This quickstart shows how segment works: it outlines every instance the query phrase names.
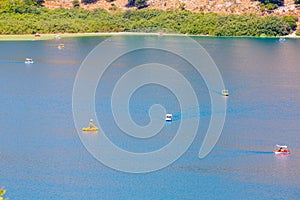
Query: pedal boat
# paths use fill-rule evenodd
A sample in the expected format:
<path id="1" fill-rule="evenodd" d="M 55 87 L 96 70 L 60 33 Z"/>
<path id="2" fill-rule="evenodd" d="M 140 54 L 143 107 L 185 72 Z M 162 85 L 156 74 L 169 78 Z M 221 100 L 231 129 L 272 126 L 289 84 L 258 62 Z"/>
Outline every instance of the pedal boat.
<path id="1" fill-rule="evenodd" d="M 274 150 L 275 155 L 276 154 L 290 154 L 291 152 L 290 148 L 289 150 L 288 147 L 285 145 L 276 145 L 277 148 Z"/>

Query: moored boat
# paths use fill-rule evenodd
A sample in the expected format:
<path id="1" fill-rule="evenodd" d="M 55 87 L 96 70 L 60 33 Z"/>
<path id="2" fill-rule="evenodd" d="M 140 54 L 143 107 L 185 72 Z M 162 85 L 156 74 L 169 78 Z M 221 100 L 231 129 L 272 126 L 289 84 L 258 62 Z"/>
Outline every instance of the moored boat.
<path id="1" fill-rule="evenodd" d="M 279 38 L 279 42 L 285 42 L 287 40 L 284 38 Z"/>

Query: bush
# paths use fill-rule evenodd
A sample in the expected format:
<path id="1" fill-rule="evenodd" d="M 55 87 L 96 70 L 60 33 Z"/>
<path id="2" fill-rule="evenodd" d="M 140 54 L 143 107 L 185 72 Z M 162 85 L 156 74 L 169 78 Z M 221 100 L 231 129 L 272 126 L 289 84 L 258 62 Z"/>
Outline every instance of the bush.
<path id="1" fill-rule="evenodd" d="M 135 6 L 139 9 L 144 8 L 148 6 L 147 1 L 148 0 L 135 0 Z"/>
<path id="2" fill-rule="evenodd" d="M 76 7 L 80 7 L 80 3 L 79 0 L 73 0 L 72 2 L 74 9 Z"/>
<path id="3" fill-rule="evenodd" d="M 185 3 L 180 3 L 179 8 L 181 10 L 185 10 Z"/>
<path id="4" fill-rule="evenodd" d="M 128 0 L 127 8 L 128 7 L 137 7 L 139 9 L 144 8 L 148 6 L 147 1 L 148 0 Z"/>
<path id="5" fill-rule="evenodd" d="M 264 5 L 268 5 L 268 8 L 266 9 L 272 9 L 270 8 L 274 7 L 274 9 L 278 7 L 279 6 L 284 6 L 284 0 L 259 0 L 260 3 Z"/>
<path id="6" fill-rule="evenodd" d="M 81 2 L 85 4 L 90 4 L 95 3 L 99 0 L 81 0 Z"/>
<path id="7" fill-rule="evenodd" d="M 109 10 L 116 11 L 117 10 L 117 6 L 113 3 L 112 3 L 110 8 L 109 9 Z"/>

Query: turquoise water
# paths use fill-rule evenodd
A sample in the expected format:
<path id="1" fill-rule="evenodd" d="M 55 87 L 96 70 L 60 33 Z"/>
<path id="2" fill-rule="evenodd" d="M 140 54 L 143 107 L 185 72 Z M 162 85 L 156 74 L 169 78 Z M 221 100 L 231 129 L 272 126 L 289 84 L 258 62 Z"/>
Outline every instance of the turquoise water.
<path id="1" fill-rule="evenodd" d="M 188 77 L 199 98 L 201 122 L 196 139 L 186 153 L 173 164 L 161 170 L 146 174 L 129 174 L 116 171 L 105 166 L 91 156 L 83 146 L 76 132 L 72 115 L 72 93 L 75 77 L 82 61 L 93 48 L 105 38 L 98 37 L 64 39 L 57 41 L 1 42 L 0 47 L 0 177 L 0 186 L 5 186 L 9 199 L 300 199 L 300 139 L 299 135 L 300 125 L 300 66 L 300 40 L 289 39 L 284 43 L 279 43 L 277 39 L 209 38 L 195 38 L 208 52 L 218 66 L 230 95 L 227 99 L 227 113 L 226 122 L 220 139 L 210 155 L 200 160 L 197 155 L 209 122 L 210 112 L 210 102 L 207 88 L 203 80 L 195 74 L 188 64 L 179 60 L 170 60 L 169 55 L 154 51 L 138 52 L 115 62 L 102 83 L 98 86 L 96 94 L 96 109 L 98 117 L 102 120 L 103 129 L 110 133 L 109 138 L 119 146 L 134 151 L 146 151 L 153 150 L 165 145 L 172 139 L 180 121 L 179 107 L 174 95 L 165 89 L 154 85 L 137 91 L 131 100 L 132 118 L 139 124 L 144 125 L 148 123 L 149 118 L 143 118 L 153 103 L 161 103 L 175 114 L 175 121 L 163 129 L 162 133 L 148 141 L 137 141 L 122 134 L 113 121 L 108 99 L 113 85 L 119 77 L 137 63 L 154 59 L 170 63 Z M 291 156 L 275 156 L 272 151 L 276 143 L 287 144 L 292 150 Z M 158 38 L 154 36 L 147 37 L 134 36 L 138 42 L 150 42 Z M 24 65 L 25 57 L 32 57 L 36 63 L 32 65 Z M 65 43 L 65 49 L 57 50 L 58 43 Z M 126 44 L 127 39 L 125 35 L 122 41 Z"/>

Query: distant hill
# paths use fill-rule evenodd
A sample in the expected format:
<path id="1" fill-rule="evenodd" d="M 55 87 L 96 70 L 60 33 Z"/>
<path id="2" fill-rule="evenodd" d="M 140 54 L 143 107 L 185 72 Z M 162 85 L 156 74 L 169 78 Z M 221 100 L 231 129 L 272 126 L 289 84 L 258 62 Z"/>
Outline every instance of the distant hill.
<path id="1" fill-rule="evenodd" d="M 252 13 L 262 15 L 275 15 L 279 16 L 288 15 L 292 15 L 296 16 L 300 19 L 300 5 L 298 6 L 294 4 L 294 0 L 285 0 L 284 5 L 272 11 L 262 11 L 260 5 L 259 1 L 249 0 L 147 0 L 148 6 L 149 7 L 145 9 L 158 9 L 165 10 L 178 9 L 180 8 L 189 10 L 193 12 L 211 12 L 229 14 L 248 14 Z M 103 8 L 107 10 L 112 12 L 112 10 L 125 11 L 129 9 L 133 9 L 126 6 L 128 4 L 128 0 L 97 0 L 96 3 L 86 4 L 80 3 L 80 7 L 86 9 L 90 9 Z M 57 8 L 61 7 L 66 8 L 73 8 L 73 0 L 45 0 L 44 5 L 49 8 Z M 300 20 L 298 22 L 298 29 L 300 26 Z M 114 9 L 111 9 L 113 5 Z"/>

